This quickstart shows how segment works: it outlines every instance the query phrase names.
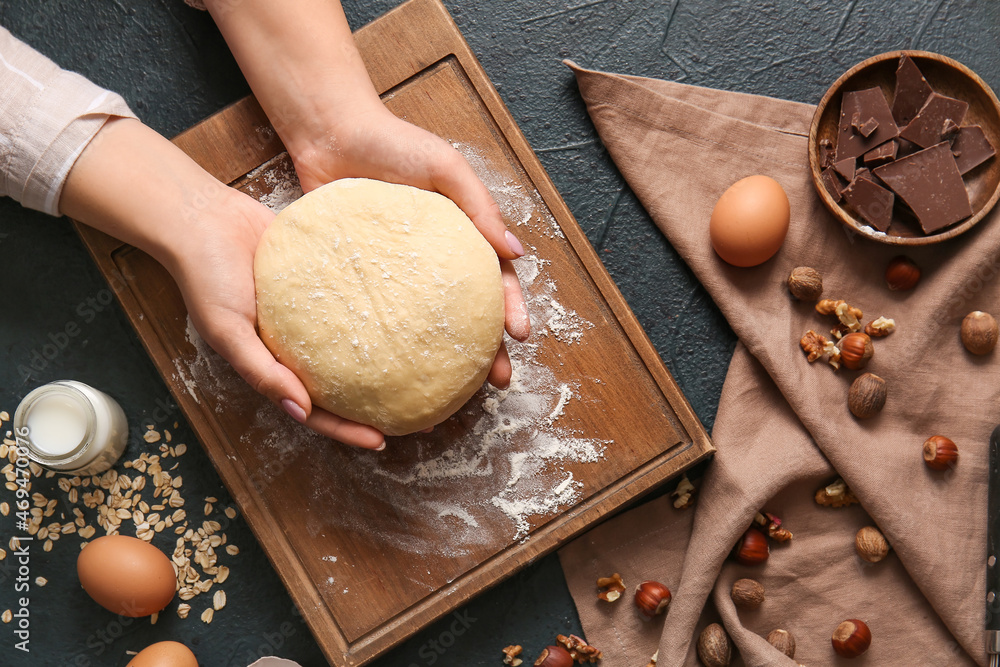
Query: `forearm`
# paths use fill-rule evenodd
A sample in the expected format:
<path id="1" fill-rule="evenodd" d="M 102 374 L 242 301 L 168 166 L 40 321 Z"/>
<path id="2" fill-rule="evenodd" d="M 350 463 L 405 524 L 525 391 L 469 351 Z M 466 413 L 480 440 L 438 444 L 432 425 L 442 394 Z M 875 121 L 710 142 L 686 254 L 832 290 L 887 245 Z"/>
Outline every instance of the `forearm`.
<path id="1" fill-rule="evenodd" d="M 233 214 L 232 207 L 240 205 L 233 191 L 215 179 L 172 143 L 135 119 L 113 119 L 108 121 L 83 152 L 70 171 L 63 190 L 60 207 L 65 214 L 146 251 L 173 272 L 186 243 L 195 236 L 189 232 L 193 226 L 202 226 L 205 220 Z"/>
<path id="2" fill-rule="evenodd" d="M 206 5 L 224 36 L 260 103 L 293 157 L 315 147 L 317 143 L 333 139 L 332 130 L 352 116 L 382 107 L 353 39 L 339 0 L 245 0 L 233 8 L 230 0 L 207 0 Z"/>

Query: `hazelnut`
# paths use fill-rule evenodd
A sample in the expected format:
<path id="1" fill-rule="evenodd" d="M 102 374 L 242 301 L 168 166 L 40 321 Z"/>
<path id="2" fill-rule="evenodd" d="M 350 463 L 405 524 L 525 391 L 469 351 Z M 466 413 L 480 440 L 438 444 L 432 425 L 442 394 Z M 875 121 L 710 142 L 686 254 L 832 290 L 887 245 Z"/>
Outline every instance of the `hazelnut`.
<path id="1" fill-rule="evenodd" d="M 897 256 L 890 261 L 886 269 L 885 276 L 886 283 L 890 290 L 899 291 L 909 290 L 916 286 L 921 276 L 921 270 L 912 260 L 905 256 Z"/>
<path id="2" fill-rule="evenodd" d="M 738 562 L 745 565 L 754 565 L 766 562 L 769 556 L 769 546 L 766 538 L 762 532 L 755 528 L 751 527 L 743 535 L 737 545 L 735 555 Z"/>
<path id="3" fill-rule="evenodd" d="M 876 563 L 887 557 L 889 550 L 889 546 L 883 534 L 874 526 L 867 526 L 862 528 L 857 532 L 856 537 L 855 544 L 857 552 L 862 559 L 871 563 Z"/>
<path id="4" fill-rule="evenodd" d="M 961 340 L 968 351 L 973 354 L 982 355 L 990 353 L 996 346 L 1000 332 L 996 319 L 988 313 L 981 311 L 973 311 L 964 318 L 961 325 Z"/>
<path id="5" fill-rule="evenodd" d="M 651 618 L 663 612 L 671 601 L 671 594 L 668 588 L 661 583 L 654 581 L 644 581 L 636 589 L 634 597 L 635 604 L 644 615 Z"/>
<path id="6" fill-rule="evenodd" d="M 750 610 L 757 609 L 765 600 L 765 590 L 763 586 L 755 580 L 747 578 L 743 578 L 734 582 L 731 592 L 731 597 L 736 607 L 741 609 Z"/>
<path id="7" fill-rule="evenodd" d="M 849 408 L 853 415 L 859 419 L 867 419 L 879 413 L 884 407 L 887 397 L 886 382 L 881 378 L 871 373 L 865 373 L 854 380 L 849 390 L 848 401 Z"/>
<path id="8" fill-rule="evenodd" d="M 938 471 L 943 471 L 953 467 L 957 463 L 958 455 L 957 445 L 947 437 L 939 435 L 934 435 L 927 440 L 923 445 L 923 458 L 928 468 Z"/>
<path id="9" fill-rule="evenodd" d="M 874 350 L 870 336 L 864 333 L 856 332 L 845 334 L 837 344 L 840 354 L 840 358 L 843 365 L 847 368 L 853 370 L 859 370 L 865 367 L 873 354 Z"/>
<path id="10" fill-rule="evenodd" d="M 793 635 L 787 631 L 782 629 L 775 629 L 767 635 L 767 641 L 778 650 L 790 658 L 794 657 L 796 647 L 796 643 Z"/>
<path id="11" fill-rule="evenodd" d="M 801 301 L 815 302 L 819 300 L 823 290 L 822 277 L 818 271 L 810 267 L 798 267 L 793 269 L 787 280 L 787 285 L 790 292 L 795 298 Z"/>
<path id="12" fill-rule="evenodd" d="M 697 652 L 700 660 L 705 667 L 728 667 L 731 660 L 732 648 L 730 640 L 722 626 L 717 623 L 712 623 L 701 632 L 697 644 Z"/>
<path id="13" fill-rule="evenodd" d="M 863 621 L 856 619 L 849 619 L 840 623 L 832 635 L 832 644 L 836 653 L 845 658 L 855 658 L 864 653 L 869 647 L 872 639 L 870 630 Z"/>
<path id="14" fill-rule="evenodd" d="M 561 646 L 548 646 L 542 650 L 541 654 L 534 663 L 534 667 L 572 667 L 575 663 L 569 652 Z"/>

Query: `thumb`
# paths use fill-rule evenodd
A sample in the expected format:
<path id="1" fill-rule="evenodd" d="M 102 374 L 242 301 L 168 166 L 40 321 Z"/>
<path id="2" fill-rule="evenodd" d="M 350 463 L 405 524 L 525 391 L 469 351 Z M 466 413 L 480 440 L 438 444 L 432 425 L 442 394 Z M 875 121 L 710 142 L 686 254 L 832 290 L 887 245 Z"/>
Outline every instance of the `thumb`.
<path id="1" fill-rule="evenodd" d="M 276 360 L 264 344 L 251 324 L 244 318 L 234 312 L 217 318 L 211 327 L 200 327 L 195 323 L 197 330 L 206 332 L 203 336 L 212 348 L 227 360 L 246 382 L 256 391 L 280 406 L 297 421 L 305 423 L 312 411 L 312 403 L 306 388 L 298 377 L 289 369 Z"/>
<path id="2" fill-rule="evenodd" d="M 451 199 L 466 213 L 480 232 L 495 250 L 501 259 L 510 260 L 518 258 L 524 254 L 524 248 L 515 236 L 506 228 L 499 207 L 488 190 L 462 155 L 455 150 L 449 147 L 451 157 L 443 161 L 431 172 L 433 186 L 438 192 Z"/>

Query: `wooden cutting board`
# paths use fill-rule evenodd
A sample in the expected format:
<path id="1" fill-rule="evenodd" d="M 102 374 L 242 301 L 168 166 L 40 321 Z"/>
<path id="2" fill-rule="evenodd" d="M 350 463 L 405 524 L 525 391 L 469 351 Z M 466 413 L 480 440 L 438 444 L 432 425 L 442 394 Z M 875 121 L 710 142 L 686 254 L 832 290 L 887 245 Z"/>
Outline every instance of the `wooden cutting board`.
<path id="1" fill-rule="evenodd" d="M 602 518 L 712 452 L 710 440 L 448 14 L 438 0 L 411 0 L 355 33 L 370 74 L 387 107 L 396 114 L 449 140 L 465 155 L 499 203 L 507 221 L 529 251 L 517 264 L 535 330 L 529 344 L 510 343 L 517 376 L 510 392 L 484 389 L 456 416 L 430 434 L 390 439 L 385 453 L 371 453 L 344 447 L 309 433 L 248 388 L 189 326 L 182 298 L 166 271 L 144 253 L 82 225 L 78 230 L 217 469 L 333 665 L 362 665 L 543 554 L 549 553 Z M 291 163 L 257 103 L 248 97 L 182 133 L 174 141 L 216 177 L 273 206 L 288 200 L 295 188 Z"/>

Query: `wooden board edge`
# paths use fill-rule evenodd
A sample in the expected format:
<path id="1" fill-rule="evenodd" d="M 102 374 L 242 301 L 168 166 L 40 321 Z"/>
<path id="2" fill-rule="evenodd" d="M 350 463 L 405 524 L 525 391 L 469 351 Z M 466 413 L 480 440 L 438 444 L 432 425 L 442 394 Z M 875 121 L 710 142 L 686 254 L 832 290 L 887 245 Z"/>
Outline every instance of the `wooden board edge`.
<path id="1" fill-rule="evenodd" d="M 663 474 L 665 459 L 683 458 L 683 470 L 710 457 L 714 451 L 691 444 L 682 452 L 664 453 L 560 516 L 561 522 L 557 525 L 551 522 L 533 531 L 520 549 L 506 550 L 483 562 L 474 570 L 456 579 L 415 605 L 401 613 L 376 630 L 352 642 L 350 653 L 361 664 L 379 657 L 399 643 L 391 635 L 394 628 L 407 624 L 425 627 L 507 579 L 524 567 L 555 551 L 629 504 L 652 492 L 665 482 L 680 473 L 676 470 Z"/>

